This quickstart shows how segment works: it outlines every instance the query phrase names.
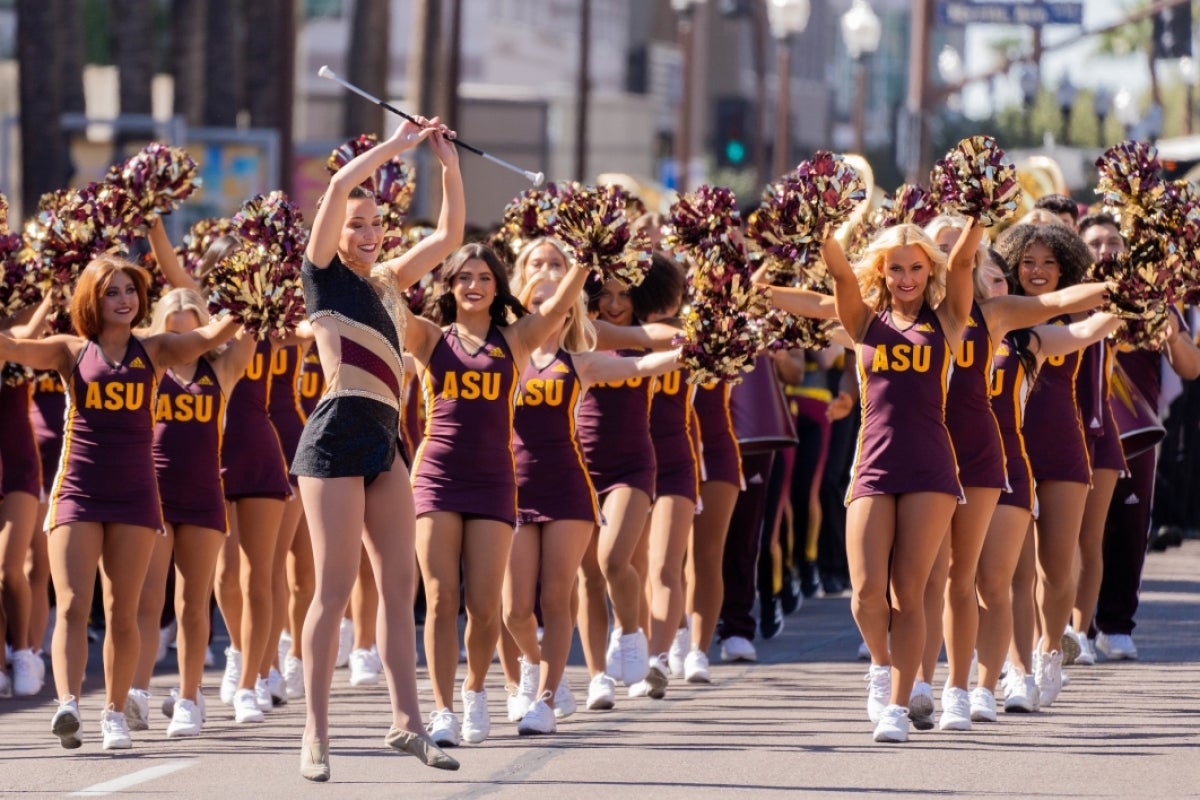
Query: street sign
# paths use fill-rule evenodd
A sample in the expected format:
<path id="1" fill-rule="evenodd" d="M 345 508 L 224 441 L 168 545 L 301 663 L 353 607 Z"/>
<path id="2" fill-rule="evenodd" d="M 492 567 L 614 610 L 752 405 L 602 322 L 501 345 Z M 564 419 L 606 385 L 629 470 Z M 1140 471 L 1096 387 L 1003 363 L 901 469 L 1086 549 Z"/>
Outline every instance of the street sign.
<path id="1" fill-rule="evenodd" d="M 942 24 L 960 26 L 970 24 L 997 24 L 1039 26 L 1056 24 L 1065 25 L 1081 25 L 1083 20 L 1083 2 L 1017 2 L 998 0 L 987 2 L 971 2 L 967 0 L 942 0 L 937 5 L 938 21 Z"/>

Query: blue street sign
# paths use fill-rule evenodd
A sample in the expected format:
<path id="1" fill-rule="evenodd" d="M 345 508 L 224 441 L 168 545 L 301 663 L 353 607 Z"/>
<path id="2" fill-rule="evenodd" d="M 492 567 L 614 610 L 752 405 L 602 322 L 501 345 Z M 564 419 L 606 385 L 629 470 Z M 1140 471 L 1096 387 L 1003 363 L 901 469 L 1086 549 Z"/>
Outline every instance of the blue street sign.
<path id="1" fill-rule="evenodd" d="M 967 0 L 943 0 L 937 5 L 938 21 L 944 25 L 997 24 L 1038 26 L 1049 25 L 1081 25 L 1083 20 L 1083 2 L 1016 2 L 1000 0 L 981 2 L 971 2 Z"/>

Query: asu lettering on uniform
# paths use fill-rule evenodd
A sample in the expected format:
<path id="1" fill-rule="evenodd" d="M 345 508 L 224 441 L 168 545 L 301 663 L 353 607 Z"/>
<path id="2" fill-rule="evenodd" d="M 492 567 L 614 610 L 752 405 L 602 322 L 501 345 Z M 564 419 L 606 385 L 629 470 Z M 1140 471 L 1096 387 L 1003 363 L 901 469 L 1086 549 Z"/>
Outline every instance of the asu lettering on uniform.
<path id="1" fill-rule="evenodd" d="M 126 411 L 136 411 L 142 408 L 145 398 L 145 383 L 112 381 L 103 384 L 96 382 L 88 382 L 84 403 L 84 408 L 90 410 Z"/>
<path id="2" fill-rule="evenodd" d="M 673 396 L 678 394 L 683 383 L 681 370 L 676 370 L 656 378 L 654 391 L 657 393 Z"/>
<path id="3" fill-rule="evenodd" d="M 517 406 L 535 406 L 544 405 L 554 407 L 560 407 L 563 403 L 565 390 L 563 379 L 532 378 L 524 383 L 524 390 L 518 395 Z"/>
<path id="4" fill-rule="evenodd" d="M 262 352 L 257 352 L 248 366 L 244 375 L 246 379 L 253 381 L 261 379 L 264 374 L 264 358 Z"/>
<path id="5" fill-rule="evenodd" d="M 901 372 L 912 371 L 922 373 L 929 371 L 931 362 L 931 345 L 915 345 L 906 343 L 890 345 L 880 344 L 875 347 L 870 369 L 874 372 L 882 372 L 886 371 Z"/>
<path id="6" fill-rule="evenodd" d="M 155 417 L 155 422 L 188 422 L 209 423 L 213 418 L 214 404 L 212 395 L 198 395 L 182 394 L 171 396 L 164 394 L 160 394 L 157 401 Z"/>
<path id="7" fill-rule="evenodd" d="M 479 399 L 495 401 L 500 397 L 501 383 L 502 376 L 497 372 L 483 372 L 475 370 L 467 370 L 462 372 L 452 371 L 447 371 L 444 376 L 440 398 L 446 400 L 475 400 Z"/>
<path id="8" fill-rule="evenodd" d="M 642 377 L 638 377 L 612 382 L 599 382 L 593 385 L 593 389 L 598 388 L 608 389 L 633 388 L 638 388 L 642 386 L 646 378 Z"/>

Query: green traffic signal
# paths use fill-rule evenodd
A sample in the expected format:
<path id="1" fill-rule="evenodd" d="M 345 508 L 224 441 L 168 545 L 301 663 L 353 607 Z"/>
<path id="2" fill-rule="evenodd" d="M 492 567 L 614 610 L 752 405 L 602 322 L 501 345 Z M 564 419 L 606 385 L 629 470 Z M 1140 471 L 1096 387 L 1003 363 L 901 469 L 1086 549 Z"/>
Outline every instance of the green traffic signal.
<path id="1" fill-rule="evenodd" d="M 746 148 L 744 143 L 735 139 L 727 142 L 725 148 L 725 156 L 728 162 L 734 165 L 738 165 L 744 162 L 746 155 Z"/>

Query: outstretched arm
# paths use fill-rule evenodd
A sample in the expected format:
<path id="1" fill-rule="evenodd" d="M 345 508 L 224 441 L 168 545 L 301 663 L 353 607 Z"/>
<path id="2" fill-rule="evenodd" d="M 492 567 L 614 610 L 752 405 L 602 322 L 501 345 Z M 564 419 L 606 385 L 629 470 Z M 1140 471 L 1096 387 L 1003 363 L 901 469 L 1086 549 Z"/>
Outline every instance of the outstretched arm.
<path id="1" fill-rule="evenodd" d="M 601 320 L 592 320 L 597 336 L 597 341 L 594 349 L 599 351 L 621 349 L 665 350 L 670 348 L 674 340 L 681 332 L 679 328 L 661 323 L 646 323 L 639 325 L 617 325 Z"/>
<path id="2" fill-rule="evenodd" d="M 11 361 L 38 370 L 53 370 L 65 376 L 70 374 L 78 348 L 84 343 L 79 337 L 67 335 L 57 335 L 41 339 L 15 339 L 6 332 L 0 332 L 0 363 Z"/>
<path id="3" fill-rule="evenodd" d="M 162 333 L 149 337 L 142 341 L 149 355 L 159 369 L 192 362 L 207 352 L 217 347 L 235 335 L 241 326 L 240 322 L 231 315 L 226 314 L 204 326 L 186 333 Z"/>
<path id="4" fill-rule="evenodd" d="M 998 342 L 1008 331 L 1039 325 L 1060 314 L 1071 314 L 1090 310 L 1100 305 L 1111 287 L 1109 283 L 1083 283 L 1037 296 L 1007 295 L 991 298 L 980 304 L 991 335 Z"/>
<path id="5" fill-rule="evenodd" d="M 650 377 L 664 374 L 679 367 L 680 348 L 634 357 L 620 357 L 596 352 L 573 354 L 573 360 L 585 389 L 594 384 L 620 381 L 643 376 Z"/>
<path id="6" fill-rule="evenodd" d="M 465 195 L 453 132 L 438 128 L 429 135 L 430 145 L 442 166 L 442 205 L 436 230 L 399 257 L 384 264 L 392 273 L 400 291 L 413 285 L 450 255 L 463 241 L 465 225 Z"/>
<path id="7" fill-rule="evenodd" d="M 169 284 L 174 288 L 185 288 L 200 292 L 200 286 L 194 279 L 180 264 L 174 249 L 171 245 L 161 217 L 155 216 L 148 222 L 148 237 L 152 252 L 159 269 Z"/>
<path id="8" fill-rule="evenodd" d="M 859 343 L 865 335 L 871 319 L 871 313 L 862 296 L 862 292 L 853 269 L 847 259 L 841 244 L 831 235 L 823 242 L 821 250 L 823 259 L 830 274 L 834 280 L 834 298 L 838 318 L 852 340 Z"/>
<path id="9" fill-rule="evenodd" d="M 771 304 L 775 307 L 792 314 L 815 319 L 838 319 L 838 314 L 835 297 L 807 289 L 793 287 L 771 286 L 769 290 Z"/>
<path id="10" fill-rule="evenodd" d="M 339 170 L 331 179 L 323 200 L 316 214 L 306 252 L 308 259 L 319 268 L 328 267 L 336 254 L 342 226 L 345 218 L 346 202 L 352 189 L 370 178 L 381 164 L 416 146 L 421 140 L 432 134 L 433 129 L 405 120 L 390 138 L 353 159 Z"/>
<path id="11" fill-rule="evenodd" d="M 945 298 L 938 308 L 939 319 L 948 333 L 956 331 L 959 336 L 951 337 L 953 341 L 958 341 L 969 317 L 974 299 L 974 279 L 975 257 L 982 239 L 983 230 L 975 219 L 969 217 L 949 256 L 947 266 L 947 289 Z"/>
<path id="12" fill-rule="evenodd" d="M 252 361 L 256 349 L 257 341 L 251 334 L 244 329 L 239 329 L 228 346 L 218 357 L 213 365 L 222 391 L 228 396 L 236 384 L 241 378 Z"/>
<path id="13" fill-rule="evenodd" d="M 1041 324 L 1032 329 L 1036 336 L 1031 339 L 1031 345 L 1040 359 L 1070 354 L 1102 339 L 1118 329 L 1122 323 L 1119 318 L 1107 313 L 1096 313 L 1083 320 L 1065 325 Z"/>
<path id="14" fill-rule="evenodd" d="M 560 282 L 554 295 L 540 306 L 539 310 L 521 318 L 507 328 L 508 340 L 515 350 L 519 350 L 518 359 L 522 363 L 527 359 L 530 352 L 542 344 L 564 318 L 582 291 L 589 269 L 582 267 L 569 268 L 567 274 Z"/>

